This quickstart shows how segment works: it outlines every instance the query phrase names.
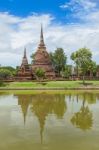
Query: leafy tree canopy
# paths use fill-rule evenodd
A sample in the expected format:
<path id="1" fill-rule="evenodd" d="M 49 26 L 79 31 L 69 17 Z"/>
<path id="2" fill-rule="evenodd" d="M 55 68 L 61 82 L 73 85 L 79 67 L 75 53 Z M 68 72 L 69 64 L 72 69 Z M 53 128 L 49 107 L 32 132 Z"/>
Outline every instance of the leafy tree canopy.
<path id="1" fill-rule="evenodd" d="M 61 48 L 57 48 L 53 54 L 51 51 L 50 56 L 51 60 L 54 68 L 56 69 L 54 70 L 58 73 L 59 77 L 61 75 L 61 71 L 65 70 L 66 60 L 67 62 L 67 56 L 65 54 L 63 49 Z"/>
<path id="2" fill-rule="evenodd" d="M 84 81 L 84 77 L 86 72 L 87 71 L 89 66 L 91 65 L 92 66 L 91 64 L 93 64 L 92 58 L 92 54 L 90 50 L 85 47 L 83 48 L 82 48 L 71 54 L 71 58 L 77 66 L 81 68 L 82 70 L 83 77 L 83 81 Z"/>
<path id="3" fill-rule="evenodd" d="M 10 71 L 7 69 L 0 69 L 0 79 L 6 79 L 11 77 L 12 75 L 11 71 Z"/>

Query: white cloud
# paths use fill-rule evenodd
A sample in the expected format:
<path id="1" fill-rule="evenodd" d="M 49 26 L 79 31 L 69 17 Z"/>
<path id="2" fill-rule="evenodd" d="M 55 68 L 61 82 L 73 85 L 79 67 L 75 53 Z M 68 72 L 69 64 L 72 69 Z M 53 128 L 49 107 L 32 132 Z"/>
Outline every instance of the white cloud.
<path id="1" fill-rule="evenodd" d="M 36 49 L 38 45 L 39 41 L 40 28 L 40 24 L 43 23 L 44 31 L 45 42 L 47 46 L 48 51 L 52 51 L 56 49 L 56 47 L 63 47 L 67 55 L 70 56 L 71 52 L 85 46 L 93 50 L 94 60 L 97 60 L 97 63 L 99 63 L 99 59 L 98 61 L 99 54 L 98 50 L 99 46 L 99 19 L 94 23 L 90 25 L 91 24 L 79 25 L 64 25 L 56 23 L 53 23 L 54 18 L 49 14 L 44 14 L 40 15 L 34 14 L 30 16 L 23 18 L 11 15 L 8 13 L 0 13 L 0 24 L 0 64 L 5 65 L 10 65 L 15 66 L 20 64 L 21 63 L 21 59 L 23 55 L 24 46 L 26 46 L 29 60 L 30 63 L 30 56 Z M 96 17 L 92 17 L 95 18 L 96 20 Z"/>
<path id="2" fill-rule="evenodd" d="M 70 2 L 66 2 L 66 3 L 61 5 L 60 8 L 67 11 L 71 12 L 71 16 L 68 17 L 72 18 L 77 19 L 80 21 L 87 22 L 93 20 L 91 19 L 96 19 L 93 17 L 99 17 L 99 10 L 98 8 L 99 2 L 91 0 L 71 0 Z"/>
<path id="3" fill-rule="evenodd" d="M 95 1 L 87 0 L 71 0 L 70 2 L 66 2 L 65 4 L 60 5 L 60 8 L 64 9 L 71 8 L 69 7 L 75 8 L 72 10 L 77 10 L 75 9 L 82 10 L 89 11 L 96 8 L 97 4 Z"/>
<path id="4" fill-rule="evenodd" d="M 60 5 L 60 8 L 65 9 L 69 7 L 69 4 L 65 3 L 66 4 Z"/>
<path id="5" fill-rule="evenodd" d="M 15 53 L 7 52 L 2 52 L 4 53 L 0 53 L 0 65 L 2 65 L 7 66 L 5 65 L 10 66 L 15 66 L 20 65 L 20 64 L 22 57 L 22 56 L 16 53 L 15 55 Z"/>

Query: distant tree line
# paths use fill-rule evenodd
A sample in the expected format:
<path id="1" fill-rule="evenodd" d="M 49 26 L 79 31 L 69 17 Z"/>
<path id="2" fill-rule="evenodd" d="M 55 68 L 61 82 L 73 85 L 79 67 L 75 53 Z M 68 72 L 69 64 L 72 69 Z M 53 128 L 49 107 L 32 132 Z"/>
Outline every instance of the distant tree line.
<path id="1" fill-rule="evenodd" d="M 5 80 L 11 78 L 12 78 L 16 75 L 16 71 L 18 71 L 14 68 L 9 66 L 0 66 L 0 80 Z"/>

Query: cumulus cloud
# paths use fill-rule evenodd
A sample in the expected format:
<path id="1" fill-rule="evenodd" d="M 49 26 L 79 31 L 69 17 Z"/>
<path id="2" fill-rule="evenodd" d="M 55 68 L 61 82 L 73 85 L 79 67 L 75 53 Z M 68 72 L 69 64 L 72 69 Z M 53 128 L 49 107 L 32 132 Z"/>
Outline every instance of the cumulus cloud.
<path id="1" fill-rule="evenodd" d="M 94 56 L 94 60 L 97 60 L 97 63 L 99 63 L 98 56 L 99 58 L 98 46 L 99 48 L 99 28 L 98 21 L 92 24 L 73 24 L 75 25 L 70 24 L 66 25 L 58 23 L 55 23 L 54 19 L 56 19 L 54 17 L 49 14 L 45 14 L 39 15 L 34 13 L 31 15 L 23 18 L 12 15 L 6 12 L 7 13 L 0 13 L 0 64 L 3 65 L 10 65 L 15 66 L 20 65 L 23 54 L 24 47 L 28 48 L 27 49 L 27 53 L 29 61 L 31 64 L 30 55 L 36 51 L 39 42 L 40 26 L 42 22 L 43 24 L 45 41 L 48 51 L 53 51 L 58 47 L 63 47 L 65 51 L 68 56 L 69 57 L 71 53 L 79 48 L 86 46 L 92 50 Z M 93 14 L 92 18 L 96 19 L 97 14 Z M 87 15 L 88 19 L 91 19 Z"/>
<path id="2" fill-rule="evenodd" d="M 70 2 L 66 2 L 65 4 L 60 5 L 60 8 L 64 10 L 70 11 L 71 12 L 71 16 L 69 16 L 69 17 L 77 19 L 79 19 L 79 21 L 83 21 L 84 22 L 89 21 L 89 18 L 91 22 L 93 16 L 94 18 L 97 14 L 98 15 L 99 10 L 98 9 L 98 2 L 94 0 L 95 1 L 91 0 L 71 0 Z"/>
<path id="3" fill-rule="evenodd" d="M 71 8 L 69 7 L 74 8 L 70 10 L 75 10 L 75 11 L 79 10 L 80 11 L 82 9 L 86 11 L 89 11 L 93 9 L 96 9 L 97 5 L 98 4 L 94 1 L 90 0 L 71 0 L 70 2 L 66 2 L 65 4 L 60 5 L 60 8 L 64 9 Z"/>

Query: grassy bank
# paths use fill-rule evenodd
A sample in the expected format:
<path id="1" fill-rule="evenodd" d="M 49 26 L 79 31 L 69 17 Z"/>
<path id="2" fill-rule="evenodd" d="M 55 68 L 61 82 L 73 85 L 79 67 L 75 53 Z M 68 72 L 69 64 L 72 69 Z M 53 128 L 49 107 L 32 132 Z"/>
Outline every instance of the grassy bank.
<path id="1" fill-rule="evenodd" d="M 42 83 L 36 82 L 12 82 L 4 85 L 6 86 L 3 87 L 7 88 L 83 88 L 87 87 L 90 88 L 99 88 L 99 81 L 86 81 L 86 84 L 84 85 L 83 86 L 82 81 L 49 81 L 47 82 L 40 82 Z M 1 86 L 2 89 L 3 86 Z"/>

